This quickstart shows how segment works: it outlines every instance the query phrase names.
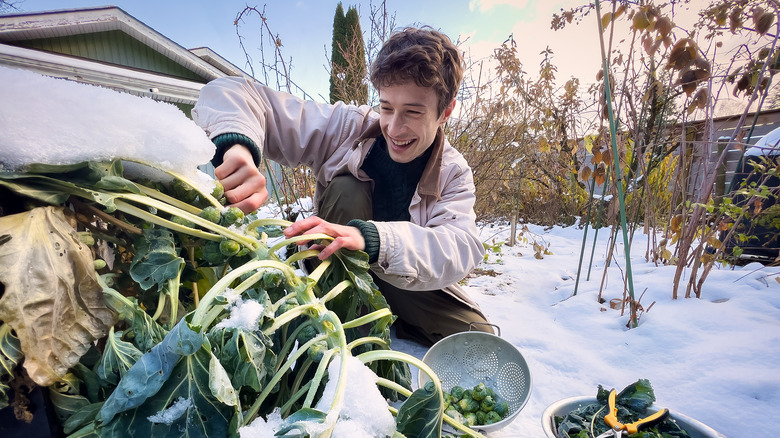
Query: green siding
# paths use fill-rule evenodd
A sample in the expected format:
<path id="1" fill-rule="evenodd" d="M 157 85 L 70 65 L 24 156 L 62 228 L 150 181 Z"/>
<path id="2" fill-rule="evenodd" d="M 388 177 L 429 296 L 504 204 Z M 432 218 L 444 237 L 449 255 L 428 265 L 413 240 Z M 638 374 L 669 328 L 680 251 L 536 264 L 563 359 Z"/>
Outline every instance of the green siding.
<path id="1" fill-rule="evenodd" d="M 189 80 L 205 83 L 206 80 L 144 44 L 121 31 L 111 31 L 23 41 L 14 44 L 22 47 L 74 56 L 166 75 Z"/>

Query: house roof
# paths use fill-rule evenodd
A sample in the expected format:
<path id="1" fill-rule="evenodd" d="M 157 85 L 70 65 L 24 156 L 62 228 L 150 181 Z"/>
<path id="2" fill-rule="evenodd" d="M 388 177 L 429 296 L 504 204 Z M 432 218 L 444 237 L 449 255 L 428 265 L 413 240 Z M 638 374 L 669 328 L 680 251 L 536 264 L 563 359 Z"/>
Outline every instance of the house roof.
<path id="1" fill-rule="evenodd" d="M 213 79 L 224 76 L 250 76 L 210 49 L 204 47 L 188 50 L 161 34 L 116 6 L 11 14 L 0 16 L 0 64 L 36 70 L 40 73 L 123 89 L 123 79 L 126 83 L 125 91 L 182 103 L 194 103 L 202 85 Z M 22 47 L 23 42 L 98 33 L 120 31 L 190 72 L 191 78 L 177 78 L 155 72 L 58 53 Z M 154 96 L 154 90 L 167 89 L 170 95 Z"/>

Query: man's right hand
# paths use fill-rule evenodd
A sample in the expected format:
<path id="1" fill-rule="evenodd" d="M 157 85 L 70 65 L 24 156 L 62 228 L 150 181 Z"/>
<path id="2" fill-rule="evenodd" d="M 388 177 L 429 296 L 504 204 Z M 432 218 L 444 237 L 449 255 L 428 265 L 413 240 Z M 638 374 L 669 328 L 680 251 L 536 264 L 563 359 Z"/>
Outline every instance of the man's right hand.
<path id="1" fill-rule="evenodd" d="M 215 169 L 215 176 L 223 185 L 227 201 L 233 206 L 237 207 L 245 213 L 250 213 L 255 211 L 267 200 L 268 196 L 266 185 L 266 179 L 254 163 L 252 155 L 244 145 L 236 144 L 228 149 L 224 154 L 222 164 Z"/>

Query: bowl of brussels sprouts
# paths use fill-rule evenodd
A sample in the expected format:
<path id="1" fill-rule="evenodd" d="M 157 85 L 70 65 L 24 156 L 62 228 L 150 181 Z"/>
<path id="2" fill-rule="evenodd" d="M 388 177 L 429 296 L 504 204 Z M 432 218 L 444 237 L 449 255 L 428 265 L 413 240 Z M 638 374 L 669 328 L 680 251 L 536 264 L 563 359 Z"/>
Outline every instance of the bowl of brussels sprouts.
<path id="1" fill-rule="evenodd" d="M 445 413 L 464 425 L 487 432 L 503 428 L 513 420 L 529 400 L 531 388 L 531 375 L 527 363 L 518 349 L 499 335 L 484 332 L 470 331 L 451 335 L 439 341 L 430 348 L 423 358 L 423 362 L 431 367 L 440 380 L 445 399 Z M 423 386 L 430 380 L 427 374 L 420 372 L 418 376 L 419 386 Z"/>

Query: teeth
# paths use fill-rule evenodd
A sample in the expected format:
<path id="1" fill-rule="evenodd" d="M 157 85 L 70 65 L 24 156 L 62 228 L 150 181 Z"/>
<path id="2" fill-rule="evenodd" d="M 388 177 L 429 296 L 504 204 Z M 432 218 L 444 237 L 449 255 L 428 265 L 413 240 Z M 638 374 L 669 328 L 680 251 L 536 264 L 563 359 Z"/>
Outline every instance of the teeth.
<path id="1" fill-rule="evenodd" d="M 409 140 L 404 142 L 394 140 L 395 144 L 399 146 L 405 146 L 411 143 L 412 143 L 413 140 Z"/>

